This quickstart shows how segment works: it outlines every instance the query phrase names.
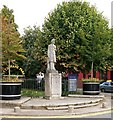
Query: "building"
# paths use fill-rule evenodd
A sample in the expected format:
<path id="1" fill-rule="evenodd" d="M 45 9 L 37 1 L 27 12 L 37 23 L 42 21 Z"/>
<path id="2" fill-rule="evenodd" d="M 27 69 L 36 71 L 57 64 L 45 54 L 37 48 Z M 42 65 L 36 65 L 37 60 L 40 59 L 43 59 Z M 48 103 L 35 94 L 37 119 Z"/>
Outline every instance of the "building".
<path id="1" fill-rule="evenodd" d="M 111 70 L 107 71 L 106 73 L 100 74 L 100 72 L 98 71 L 95 73 L 94 78 L 97 78 L 105 80 L 112 80 L 113 82 L 113 70 L 109 71 Z M 81 71 L 78 75 L 78 79 L 77 84 L 78 88 L 82 88 L 82 80 L 84 77 L 83 73 Z M 91 75 L 91 73 L 89 73 L 85 75 L 85 78 L 89 78 Z"/>

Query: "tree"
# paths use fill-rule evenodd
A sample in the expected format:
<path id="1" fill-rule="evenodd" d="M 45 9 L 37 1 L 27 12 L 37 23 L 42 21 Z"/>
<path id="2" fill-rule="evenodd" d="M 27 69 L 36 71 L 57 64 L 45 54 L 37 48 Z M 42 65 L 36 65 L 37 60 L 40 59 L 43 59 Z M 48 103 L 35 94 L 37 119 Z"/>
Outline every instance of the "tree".
<path id="1" fill-rule="evenodd" d="M 10 78 L 10 64 L 13 63 L 14 63 L 14 61 L 19 59 L 23 59 L 25 58 L 21 53 L 25 52 L 23 48 L 22 47 L 20 36 L 20 35 L 17 29 L 18 27 L 14 20 L 13 10 L 11 8 L 11 10 L 9 9 L 5 6 L 3 6 L 2 10 L 0 12 L 0 17 L 2 21 L 2 56 L 3 68 L 4 66 L 6 67 L 8 63 L 9 75 L 9 80 Z"/>
<path id="2" fill-rule="evenodd" d="M 111 29 L 111 40 L 110 38 L 111 42 L 111 50 L 110 48 L 111 52 L 109 53 L 111 53 L 110 57 L 108 59 L 108 66 L 109 68 L 113 68 L 113 46 L 112 48 L 113 44 L 113 26 Z"/>
<path id="3" fill-rule="evenodd" d="M 41 55 L 39 51 L 41 51 L 40 46 L 40 42 L 38 42 L 40 37 L 41 34 L 42 36 L 42 34 L 39 27 L 34 26 L 33 28 L 29 27 L 24 30 L 24 35 L 22 37 L 22 41 L 23 47 L 25 50 L 26 51 L 24 55 L 25 55 L 27 59 L 23 61 L 22 65 L 25 72 L 26 77 L 36 77 L 36 74 L 41 71 L 43 71 L 43 67 L 44 69 L 43 64 L 44 66 L 43 62 L 42 57 L 43 59 L 42 53 Z M 37 46 L 35 46 L 35 42 L 37 41 Z"/>
<path id="4" fill-rule="evenodd" d="M 45 20 L 44 24 L 42 28 L 43 39 L 40 40 L 41 44 L 41 48 L 44 50 L 43 55 L 46 56 L 47 45 L 51 43 L 50 42 L 52 38 L 56 39 L 57 53 L 57 62 L 56 66 L 59 71 L 64 71 L 67 69 L 74 72 L 81 71 L 85 73 L 85 72 L 89 72 L 91 69 L 91 64 L 93 69 L 97 70 L 101 67 L 105 66 L 106 62 L 105 62 L 110 54 L 110 32 L 108 26 L 108 22 L 101 13 L 97 11 L 95 6 L 90 6 L 90 4 L 86 2 L 76 1 L 72 1 L 70 2 L 63 2 L 62 5 L 58 4 L 54 11 L 50 12 Z"/>

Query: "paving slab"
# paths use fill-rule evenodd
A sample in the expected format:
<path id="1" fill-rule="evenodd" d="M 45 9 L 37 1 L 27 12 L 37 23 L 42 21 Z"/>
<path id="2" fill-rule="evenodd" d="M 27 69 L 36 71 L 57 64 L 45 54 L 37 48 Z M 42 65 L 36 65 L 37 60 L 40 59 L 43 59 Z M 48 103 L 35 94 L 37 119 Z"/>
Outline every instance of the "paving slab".
<path id="1" fill-rule="evenodd" d="M 32 98 L 30 97 L 21 97 L 21 99 L 13 100 L 0 100 L 0 106 L 3 107 L 7 107 L 10 106 L 8 107 L 20 106 L 24 103 L 30 100 Z"/>
<path id="2" fill-rule="evenodd" d="M 59 100 L 48 100 L 41 98 L 31 98 L 33 99 L 29 98 L 30 99 L 26 98 L 27 99 L 23 98 L 22 100 L 10 101 L 9 100 L 8 103 L 13 103 L 11 102 L 17 103 L 15 102 L 20 103 L 21 103 L 21 105 L 20 107 L 24 106 L 25 107 L 30 106 L 30 107 L 32 106 L 32 108 L 29 109 L 29 108 L 22 109 L 18 112 L 14 112 L 14 108 L 1 108 L 0 113 L 0 115 L 5 116 L 7 115 L 12 116 L 61 116 L 70 115 L 70 114 L 68 110 L 69 109 L 53 109 L 55 110 L 51 109 L 37 109 L 37 106 L 47 106 L 51 107 L 56 105 L 56 106 L 58 105 L 59 107 L 63 105 L 75 105 L 77 107 L 78 104 L 78 108 L 74 108 L 74 113 L 72 114 L 77 115 L 79 115 L 87 113 L 98 112 L 102 111 L 111 110 L 112 108 L 111 104 L 112 104 L 113 101 L 111 101 L 110 95 L 106 97 L 106 95 L 105 93 L 104 101 L 101 101 L 100 104 L 98 104 L 94 106 L 92 105 L 98 103 L 97 101 L 98 101 L 103 98 L 100 97 L 96 97 L 92 98 L 94 97 L 85 98 L 81 96 L 77 97 L 78 96 L 74 97 L 65 97 Z M 82 105 L 85 105 L 85 102 L 86 104 L 87 102 L 86 107 L 81 108 Z M 102 107 L 102 103 L 104 102 L 105 103 L 105 107 Z M 88 105 L 90 104 L 91 102 L 92 106 Z M 4 103 L 4 101 L 2 102 Z M 6 102 L 8 101 L 5 101 Z M 88 103 L 89 101 L 89 104 Z M 34 106 L 34 109 L 33 107 Z"/>
<path id="3" fill-rule="evenodd" d="M 103 100 L 102 98 L 94 98 L 96 99 L 92 98 L 84 98 L 84 100 L 80 98 L 66 97 L 62 98 L 64 99 L 52 100 L 48 100 L 41 98 L 37 98 L 39 99 L 35 98 L 26 102 L 21 105 L 21 108 L 28 109 L 45 109 L 43 108 L 47 109 L 47 107 L 53 107 L 66 106 L 64 107 L 68 106 L 67 107 L 71 105 L 75 106 L 80 105 L 91 104 L 99 102 Z"/>

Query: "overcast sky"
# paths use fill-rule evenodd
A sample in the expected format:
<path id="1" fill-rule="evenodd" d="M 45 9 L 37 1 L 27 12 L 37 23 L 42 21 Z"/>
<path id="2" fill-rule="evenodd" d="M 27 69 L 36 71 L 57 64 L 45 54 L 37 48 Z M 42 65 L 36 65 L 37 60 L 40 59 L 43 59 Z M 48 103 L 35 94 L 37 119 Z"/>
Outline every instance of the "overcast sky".
<path id="1" fill-rule="evenodd" d="M 19 31 L 22 35 L 23 31 L 23 28 L 25 28 L 29 26 L 33 27 L 31 26 L 35 25 L 40 26 L 43 24 L 45 16 L 46 18 L 48 14 L 48 13 L 54 9 L 58 3 L 62 3 L 62 1 L 70 1 L 68 0 L 0 0 L 0 7 L 1 9 L 3 5 L 5 5 L 9 8 L 14 10 L 15 21 L 18 26 L 19 26 Z M 95 5 L 98 11 L 103 12 L 103 14 L 109 21 L 109 26 L 111 26 L 111 3 L 113 0 L 81 0 L 83 1 L 87 1 L 91 3 L 93 5 Z"/>

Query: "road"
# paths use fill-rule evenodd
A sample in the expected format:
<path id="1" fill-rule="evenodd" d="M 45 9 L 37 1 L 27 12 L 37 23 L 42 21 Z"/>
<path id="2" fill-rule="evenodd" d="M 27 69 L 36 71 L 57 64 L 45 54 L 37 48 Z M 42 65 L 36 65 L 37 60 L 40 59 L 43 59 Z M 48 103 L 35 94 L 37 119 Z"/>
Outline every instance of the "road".
<path id="1" fill-rule="evenodd" d="M 109 118 L 109 119 L 113 120 L 113 111 L 111 114 L 109 111 L 107 111 L 103 113 L 101 111 L 98 115 L 98 113 L 93 115 L 93 114 L 86 117 L 83 118 Z M 112 118 L 112 119 L 111 119 L 111 118 Z"/>
<path id="2" fill-rule="evenodd" d="M 113 116 L 110 114 L 105 114 L 103 115 L 99 115 L 93 116 L 89 117 L 91 116 L 87 117 L 88 118 L 113 118 Z M 112 114 L 113 114 L 113 113 L 112 112 Z"/>
<path id="3" fill-rule="evenodd" d="M 65 116 L 51 116 L 51 118 L 47 117 L 49 118 L 44 117 L 46 118 L 39 117 L 41 116 L 35 117 L 33 117 L 27 118 L 28 117 L 24 118 L 19 118 L 19 116 L 10 117 L 9 115 L 9 118 L 5 118 L 1 120 L 92 120 L 90 119 L 95 120 L 113 120 L 113 119 L 110 118 L 113 118 L 113 116 L 112 114 L 111 116 L 111 111 L 109 111 L 111 110 L 105 111 L 97 113 L 93 113 L 80 115 Z M 113 114 L 113 110 L 112 113 Z"/>
<path id="4" fill-rule="evenodd" d="M 7 119 L 7 117 L 2 119 L 3 120 L 91 120 L 92 117 L 92 120 L 113 120 L 113 114 L 112 116 L 113 112 L 112 110 L 112 115 L 110 109 L 109 111 L 105 111 L 97 113 L 92 113 L 88 114 L 78 115 L 64 116 L 51 116 L 51 118 L 47 117 L 49 118 L 44 117 L 46 118 L 39 117 L 41 116 L 36 117 L 32 117 L 32 115 L 30 118 L 26 117 L 23 117 L 19 118 L 19 116 L 13 116 L 15 117 L 11 116 L 13 117 L 9 116 Z"/>

